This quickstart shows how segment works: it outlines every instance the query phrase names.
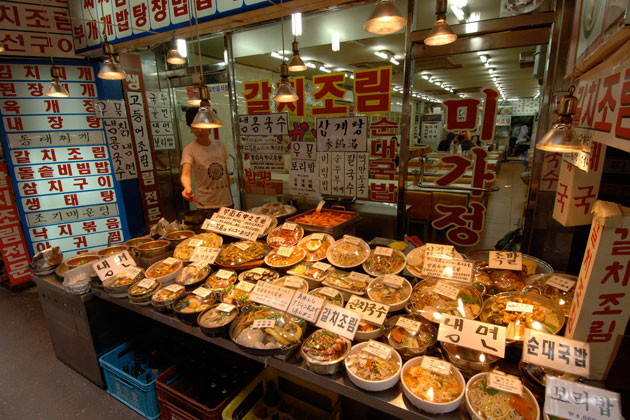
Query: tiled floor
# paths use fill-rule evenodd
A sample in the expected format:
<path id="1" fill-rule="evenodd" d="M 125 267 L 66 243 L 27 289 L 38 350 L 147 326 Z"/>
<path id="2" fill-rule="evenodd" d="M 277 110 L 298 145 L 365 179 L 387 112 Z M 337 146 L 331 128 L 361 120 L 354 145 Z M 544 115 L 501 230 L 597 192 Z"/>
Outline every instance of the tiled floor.
<path id="1" fill-rule="evenodd" d="M 490 193 L 487 205 L 487 210 L 484 230 L 480 242 L 473 248 L 478 249 L 492 249 L 497 242 L 507 233 L 516 229 L 520 226 L 519 224 L 523 216 L 526 202 L 528 186 L 521 179 L 521 174 L 524 170 L 523 162 L 504 162 L 502 165 L 494 185 L 501 189 L 496 192 Z"/>

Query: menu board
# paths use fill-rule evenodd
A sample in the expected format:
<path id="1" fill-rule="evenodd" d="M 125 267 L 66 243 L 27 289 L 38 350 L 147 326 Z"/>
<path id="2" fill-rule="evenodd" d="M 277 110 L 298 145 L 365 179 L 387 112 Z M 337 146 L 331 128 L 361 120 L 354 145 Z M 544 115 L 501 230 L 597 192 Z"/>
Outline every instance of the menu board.
<path id="1" fill-rule="evenodd" d="M 129 123 L 124 100 L 94 100 L 94 107 L 95 115 L 102 120 L 106 135 L 109 149 L 113 164 L 113 169 L 117 180 L 124 180 L 137 178 L 137 172 Z"/>
<path id="2" fill-rule="evenodd" d="M 243 147 L 243 151 L 248 154 L 251 169 L 255 171 L 264 171 L 279 172 L 283 173 L 285 169 L 284 158 L 284 147 L 282 139 L 272 136 L 253 136 L 244 138 Z"/>
<path id="3" fill-rule="evenodd" d="M 175 150 L 175 141 L 173 123 L 173 118 L 171 108 L 169 95 L 167 91 L 158 91 L 146 90 L 145 92 L 148 110 L 148 117 L 150 122 L 153 144 L 155 150 Z"/>
<path id="4" fill-rule="evenodd" d="M 318 197 L 320 184 L 319 177 L 318 162 L 315 142 L 291 142 L 291 164 L 289 174 L 289 179 L 290 193 L 295 196 L 308 197 Z"/>
<path id="5" fill-rule="evenodd" d="M 0 78 L 6 88 L 0 91 L 2 122 L 1 131 L 19 214 L 25 229 L 25 239 L 32 254 L 54 246 L 60 246 L 65 257 L 127 240 L 128 233 L 120 188 L 116 178 L 110 152 L 105 142 L 102 120 L 95 115 L 94 99 L 99 97 L 100 79 L 96 79 L 96 66 L 58 63 L 62 83 L 70 94 L 69 98 L 52 98 L 44 95 L 51 66 L 26 62 L 1 64 Z M 115 116 L 116 106 L 107 108 L 107 116 Z"/>

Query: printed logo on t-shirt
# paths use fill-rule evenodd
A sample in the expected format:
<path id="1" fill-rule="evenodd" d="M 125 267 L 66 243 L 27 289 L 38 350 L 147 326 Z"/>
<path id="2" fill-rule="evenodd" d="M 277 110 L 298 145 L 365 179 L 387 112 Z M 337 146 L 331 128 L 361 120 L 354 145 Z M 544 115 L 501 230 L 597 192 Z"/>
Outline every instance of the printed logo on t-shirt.
<path id="1" fill-rule="evenodd" d="M 216 181 L 219 180 L 223 177 L 224 173 L 224 169 L 222 165 L 220 163 L 214 162 L 208 166 L 208 168 L 207 172 L 209 179 Z"/>

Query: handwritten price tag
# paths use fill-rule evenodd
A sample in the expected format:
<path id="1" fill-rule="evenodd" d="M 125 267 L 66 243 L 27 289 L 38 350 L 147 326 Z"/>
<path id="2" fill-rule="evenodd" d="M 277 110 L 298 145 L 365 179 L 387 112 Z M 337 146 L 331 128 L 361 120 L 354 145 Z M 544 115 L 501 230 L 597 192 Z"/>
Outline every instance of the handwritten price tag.
<path id="1" fill-rule="evenodd" d="M 353 236 L 347 235 L 345 235 L 344 238 L 345 241 L 351 244 L 355 245 L 359 245 L 361 241 L 361 239 Z"/>
<path id="2" fill-rule="evenodd" d="M 331 267 L 331 265 L 323 262 L 317 262 L 313 264 L 313 267 L 321 271 L 328 271 Z"/>
<path id="3" fill-rule="evenodd" d="M 287 230 L 294 231 L 296 228 L 297 230 L 297 224 L 293 223 L 287 223 L 289 222 L 282 224 L 282 228 L 283 230 Z"/>
<path id="4" fill-rule="evenodd" d="M 284 287 L 292 288 L 293 289 L 297 289 L 301 288 L 304 284 L 301 278 L 289 276 L 284 279 Z"/>
<path id="5" fill-rule="evenodd" d="M 371 277 L 365 274 L 353 271 L 349 274 L 348 278 L 351 280 L 366 283 L 370 281 Z"/>
<path id="6" fill-rule="evenodd" d="M 590 373 L 590 347 L 589 343 L 574 340 L 559 336 L 542 333 L 531 329 L 526 329 L 523 344 L 522 360 L 525 362 L 553 369 L 557 371 L 570 373 L 584 377 L 588 377 Z"/>
<path id="7" fill-rule="evenodd" d="M 212 291 L 203 287 L 199 287 L 194 290 L 193 289 L 193 294 L 194 294 L 202 298 L 205 298 L 209 296 L 212 292 Z"/>
<path id="8" fill-rule="evenodd" d="M 413 333 L 419 331 L 422 325 L 422 323 L 406 317 L 399 317 L 396 322 L 396 326 L 403 328 Z"/>
<path id="9" fill-rule="evenodd" d="M 288 247 L 282 246 L 277 249 L 277 254 L 283 257 L 290 257 L 294 251 L 294 247 Z"/>
<path id="10" fill-rule="evenodd" d="M 197 247 L 203 244 L 203 240 L 194 238 L 190 239 L 189 239 L 187 243 L 187 246 L 193 247 Z"/>
<path id="11" fill-rule="evenodd" d="M 258 282 L 252 291 L 248 300 L 272 307 L 279 310 L 286 311 L 292 299 L 295 290 L 275 285 L 265 282 Z"/>
<path id="12" fill-rule="evenodd" d="M 523 313 L 532 313 L 534 308 L 534 306 L 530 304 L 527 304 L 515 302 L 509 301 L 511 302 L 507 302 L 505 310 L 508 311 L 518 312 Z"/>
<path id="13" fill-rule="evenodd" d="M 255 329 L 260 329 L 273 328 L 275 325 L 276 320 L 274 319 L 257 319 L 253 321 L 252 328 Z"/>
<path id="14" fill-rule="evenodd" d="M 457 299 L 458 293 L 459 295 L 460 288 L 446 282 L 442 281 L 437 283 L 432 289 L 434 293 L 438 294 L 447 298 L 453 300 Z"/>
<path id="15" fill-rule="evenodd" d="M 234 246 L 243 251 L 245 251 L 251 247 L 252 245 L 252 243 L 248 242 L 239 242 L 234 244 Z"/>
<path id="16" fill-rule="evenodd" d="M 388 360 L 391 354 L 392 348 L 387 345 L 374 340 L 369 340 L 367 345 L 363 349 L 364 351 L 382 359 Z"/>
<path id="17" fill-rule="evenodd" d="M 383 281 L 384 284 L 388 286 L 396 289 L 400 289 L 402 287 L 405 280 L 402 277 L 394 275 L 385 275 Z"/>
<path id="18" fill-rule="evenodd" d="M 92 267 L 101 281 L 105 281 L 126 270 L 131 267 L 136 266 L 136 263 L 127 251 L 123 251 L 122 253 L 116 254 L 99 261 L 93 262 Z"/>
<path id="19" fill-rule="evenodd" d="M 221 269 L 215 274 L 215 277 L 221 279 L 226 280 L 230 279 L 233 275 L 233 272 L 227 270 Z"/>
<path id="20" fill-rule="evenodd" d="M 174 283 L 165 287 L 165 290 L 170 291 L 174 293 L 176 293 L 185 288 L 183 286 L 179 284 Z"/>
<path id="21" fill-rule="evenodd" d="M 548 375 L 546 379 L 545 399 L 544 410 L 549 416 L 553 416 L 565 419 L 594 420 L 618 420 L 622 419 L 620 395 L 618 393 L 582 384 L 582 383 L 571 381 Z"/>
<path id="22" fill-rule="evenodd" d="M 268 216 L 258 215 L 224 207 L 212 215 L 211 219 L 204 222 L 202 229 L 225 235 L 248 240 L 255 240 L 262 235 L 270 224 L 272 219 Z"/>
<path id="23" fill-rule="evenodd" d="M 311 323 L 315 323 L 326 300 L 303 292 L 297 291 L 294 296 L 287 310 L 288 314 L 294 315 Z"/>
<path id="24" fill-rule="evenodd" d="M 334 298 L 339 295 L 339 291 L 333 288 L 329 287 L 324 287 L 319 290 L 319 292 L 322 294 L 329 297 Z"/>
<path id="25" fill-rule="evenodd" d="M 472 281 L 474 262 L 466 260 L 442 257 L 430 256 L 426 256 L 422 271 L 423 276 L 428 277 L 436 277 L 460 282 L 471 283 Z"/>
<path id="26" fill-rule="evenodd" d="M 567 292 L 572 289 L 576 285 L 576 281 L 572 280 L 572 279 L 556 275 L 552 275 L 550 279 L 546 281 L 545 285 L 549 285 L 565 292 Z"/>
<path id="27" fill-rule="evenodd" d="M 501 374 L 496 372 L 500 371 L 495 371 L 488 374 L 488 387 L 494 389 L 510 393 L 516 394 L 520 396 L 522 393 L 522 384 L 519 378 L 509 375 Z"/>
<path id="28" fill-rule="evenodd" d="M 376 246 L 374 253 L 376 256 L 380 256 L 391 257 L 393 254 L 394 250 L 393 248 L 385 247 L 378 246 L 377 248 Z"/>
<path id="29" fill-rule="evenodd" d="M 137 286 L 144 289 L 150 289 L 155 285 L 156 281 L 155 279 L 151 278 L 146 278 L 138 282 Z"/>
<path id="30" fill-rule="evenodd" d="M 167 265 L 170 266 L 177 264 L 179 261 L 178 259 L 171 257 L 165 258 L 162 262 Z"/>
<path id="31" fill-rule="evenodd" d="M 236 309 L 236 306 L 234 305 L 229 304 L 225 303 L 222 303 L 218 305 L 216 309 L 222 312 L 230 313 L 231 312 Z"/>
<path id="32" fill-rule="evenodd" d="M 522 258 L 522 253 L 518 252 L 500 251 L 489 251 L 489 268 L 494 269 L 503 269 L 520 271 L 523 269 Z"/>
<path id="33" fill-rule="evenodd" d="M 255 284 L 247 281 L 240 281 L 240 282 L 236 284 L 234 288 L 237 290 L 240 290 L 248 293 L 252 291 L 255 287 Z"/>
<path id="34" fill-rule="evenodd" d="M 451 368 L 451 364 L 443 360 L 432 357 L 427 356 L 423 356 L 421 364 L 421 368 L 425 369 L 438 374 L 446 376 L 450 374 Z"/>
<path id="35" fill-rule="evenodd" d="M 197 246 L 193 252 L 190 258 L 191 261 L 198 262 L 202 261 L 208 264 L 213 264 L 221 250 L 220 248 L 213 248 L 202 246 Z"/>
<path id="36" fill-rule="evenodd" d="M 506 327 L 502 327 L 498 326 L 449 315 L 441 314 L 441 318 L 438 333 L 438 341 L 449 343 L 468 348 L 503 358 L 505 355 Z"/>
<path id="37" fill-rule="evenodd" d="M 317 240 L 321 241 L 325 238 L 325 234 L 321 233 L 314 233 L 311 235 L 311 239 L 313 240 Z"/>

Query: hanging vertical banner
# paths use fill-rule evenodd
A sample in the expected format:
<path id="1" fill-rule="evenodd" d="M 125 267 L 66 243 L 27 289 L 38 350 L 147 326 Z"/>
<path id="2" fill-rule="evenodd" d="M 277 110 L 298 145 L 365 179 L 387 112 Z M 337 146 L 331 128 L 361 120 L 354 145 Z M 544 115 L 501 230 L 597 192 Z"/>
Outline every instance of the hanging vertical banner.
<path id="1" fill-rule="evenodd" d="M 16 285 L 30 280 L 30 271 L 28 267 L 30 260 L 26 243 L 15 203 L 16 201 L 9 183 L 9 177 L 6 163 L 0 161 L 0 250 L 8 278 L 11 285 Z"/>
<path id="2" fill-rule="evenodd" d="M 149 117 L 154 150 L 175 150 L 175 141 L 173 124 L 173 120 L 169 96 L 167 91 L 146 91 L 147 104 L 149 112 Z"/>
<path id="3" fill-rule="evenodd" d="M 137 178 L 137 172 L 135 162 L 133 145 L 131 139 L 130 126 L 124 100 L 98 100 L 94 102 L 94 111 L 97 117 L 102 119 L 113 164 L 113 168 L 117 181 Z"/>
<path id="4" fill-rule="evenodd" d="M 96 117 L 93 99 L 98 97 L 101 82 L 95 78 L 95 67 L 87 65 L 56 64 L 60 71 L 62 84 L 70 94 L 69 98 L 46 97 L 43 92 L 46 86 L 42 82 L 50 72 L 50 64 L 31 61 L 0 64 L 0 84 L 9 87 L 0 93 L 0 110 L 2 117 L 2 136 L 19 214 L 25 230 L 25 240 L 32 254 L 54 246 L 60 246 L 66 257 L 125 240 L 129 237 L 120 187 L 114 176 L 110 153 L 105 144 L 105 138 L 101 120 Z"/>
<path id="5" fill-rule="evenodd" d="M 157 174 L 154 168 L 154 147 L 148 127 L 146 116 L 148 112 L 145 95 L 140 55 L 130 54 L 120 54 L 121 63 L 127 73 L 127 77 L 123 84 L 126 99 L 127 112 L 131 120 L 131 131 L 135 153 L 136 163 L 139 174 L 139 184 L 147 232 L 152 225 L 158 222 L 163 215 Z"/>
<path id="6" fill-rule="evenodd" d="M 295 196 L 312 197 L 319 197 L 319 187 L 320 183 L 318 179 L 319 175 L 318 166 L 318 162 L 315 142 L 293 142 L 290 144 L 291 154 L 291 165 L 289 173 L 289 177 L 290 193 Z"/>

